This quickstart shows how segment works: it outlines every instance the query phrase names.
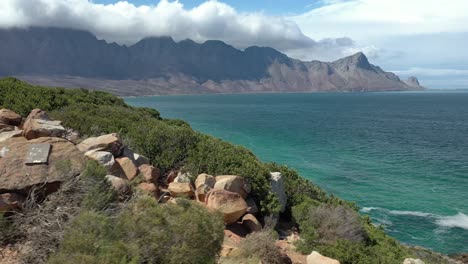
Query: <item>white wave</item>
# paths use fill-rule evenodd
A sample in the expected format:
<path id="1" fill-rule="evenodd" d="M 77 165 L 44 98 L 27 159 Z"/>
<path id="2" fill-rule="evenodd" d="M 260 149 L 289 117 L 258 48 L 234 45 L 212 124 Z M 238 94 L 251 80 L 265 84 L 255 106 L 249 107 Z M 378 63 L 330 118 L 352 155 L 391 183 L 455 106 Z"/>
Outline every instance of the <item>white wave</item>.
<path id="1" fill-rule="evenodd" d="M 361 212 L 366 213 L 367 213 L 374 210 L 379 210 L 382 208 L 376 207 L 364 207 L 360 209 Z"/>
<path id="2" fill-rule="evenodd" d="M 390 210 L 389 213 L 395 215 L 406 215 L 413 216 L 424 217 L 428 217 L 433 216 L 433 214 L 424 212 L 414 211 L 406 211 Z"/>
<path id="3" fill-rule="evenodd" d="M 458 214 L 451 216 L 442 216 L 435 222 L 440 226 L 453 228 L 454 227 L 462 228 L 468 230 L 468 215 L 460 212 Z"/>

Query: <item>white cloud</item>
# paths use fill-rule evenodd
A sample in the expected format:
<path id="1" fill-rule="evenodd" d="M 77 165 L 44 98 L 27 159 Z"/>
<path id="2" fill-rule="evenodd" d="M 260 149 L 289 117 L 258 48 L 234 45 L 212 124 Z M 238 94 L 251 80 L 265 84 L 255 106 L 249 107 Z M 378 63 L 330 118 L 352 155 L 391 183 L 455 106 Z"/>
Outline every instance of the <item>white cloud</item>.
<path id="1" fill-rule="evenodd" d="M 454 69 L 442 69 L 426 68 L 416 67 L 412 67 L 406 70 L 396 70 L 392 72 L 406 76 L 412 75 L 423 76 L 437 77 L 456 76 L 464 76 L 468 78 L 468 70 Z"/>
<path id="2" fill-rule="evenodd" d="M 371 39 L 382 36 L 422 34 L 439 33 L 468 32 L 468 16 L 468 1 L 464 0 L 349 0 L 335 0 L 333 1 L 324 1 L 325 5 L 300 15 L 291 17 L 292 20 L 296 21 L 307 35 L 320 38 L 325 37 L 333 37 L 350 36 L 354 39 L 362 40 Z"/>
<path id="3" fill-rule="evenodd" d="M 252 45 L 265 46 L 271 46 L 284 52 L 297 53 L 300 57 L 300 51 L 307 53 L 311 58 L 315 56 L 326 48 L 333 50 L 339 53 L 343 50 L 353 47 L 353 41 L 346 39 L 315 41 L 302 33 L 301 29 L 291 20 L 278 16 L 269 16 L 262 13 L 240 13 L 227 4 L 213 0 L 207 1 L 191 9 L 187 9 L 178 1 L 161 0 L 153 5 L 146 5 L 136 6 L 123 0 L 110 5 L 96 4 L 87 0 L 0 0 L 0 27 L 54 26 L 63 27 L 70 27 L 87 30 L 108 41 L 113 41 L 123 44 L 132 44 L 145 37 L 152 36 L 171 36 L 177 40 L 189 38 L 199 42 L 211 39 L 222 40 L 239 48 L 245 48 Z"/>

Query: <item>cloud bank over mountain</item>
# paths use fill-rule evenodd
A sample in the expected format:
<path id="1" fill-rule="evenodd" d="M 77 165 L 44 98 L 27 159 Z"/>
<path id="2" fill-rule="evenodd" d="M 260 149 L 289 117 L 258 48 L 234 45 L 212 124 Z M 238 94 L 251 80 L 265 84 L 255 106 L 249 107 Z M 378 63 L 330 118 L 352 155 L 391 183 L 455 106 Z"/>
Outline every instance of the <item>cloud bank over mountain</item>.
<path id="1" fill-rule="evenodd" d="M 185 8 L 183 4 L 177 1 L 162 0 L 154 5 L 146 5 L 136 6 L 128 2 L 124 1 L 106 5 L 93 3 L 87 0 L 1 0 L 0 5 L 0 27 L 54 26 L 88 30 L 104 40 L 121 44 L 133 44 L 145 37 L 152 36 L 171 36 L 178 41 L 189 38 L 199 42 L 211 39 L 221 40 L 241 49 L 250 46 L 269 46 L 300 58 L 334 59 L 350 54 L 356 49 L 354 41 L 349 38 L 341 36 L 333 39 L 327 38 L 317 41 L 303 34 L 297 24 L 288 18 L 277 16 L 270 16 L 263 13 L 240 13 L 228 4 L 212 0 L 203 3 L 191 9 Z"/>

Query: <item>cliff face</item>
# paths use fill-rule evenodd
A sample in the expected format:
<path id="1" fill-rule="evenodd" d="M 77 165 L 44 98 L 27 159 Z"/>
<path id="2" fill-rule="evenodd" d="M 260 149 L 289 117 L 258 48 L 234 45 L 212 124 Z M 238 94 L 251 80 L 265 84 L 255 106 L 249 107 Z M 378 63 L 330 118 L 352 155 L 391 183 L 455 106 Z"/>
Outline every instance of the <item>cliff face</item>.
<path id="1" fill-rule="evenodd" d="M 329 63 L 316 61 L 304 62 L 290 58 L 274 49 L 265 47 L 251 47 L 241 51 L 221 41 L 207 41 L 201 44 L 188 40 L 176 42 L 171 37 L 157 37 L 147 38 L 129 47 L 99 40 L 90 33 L 76 30 L 52 28 L 32 28 L 28 29 L 0 29 L 0 76 L 17 76 L 37 84 L 60 86 L 77 86 L 89 88 L 99 88 L 123 95 L 173 94 L 182 93 L 281 92 L 347 91 L 419 90 L 420 86 L 402 82 L 397 76 L 369 63 L 365 55 L 361 53 Z"/>

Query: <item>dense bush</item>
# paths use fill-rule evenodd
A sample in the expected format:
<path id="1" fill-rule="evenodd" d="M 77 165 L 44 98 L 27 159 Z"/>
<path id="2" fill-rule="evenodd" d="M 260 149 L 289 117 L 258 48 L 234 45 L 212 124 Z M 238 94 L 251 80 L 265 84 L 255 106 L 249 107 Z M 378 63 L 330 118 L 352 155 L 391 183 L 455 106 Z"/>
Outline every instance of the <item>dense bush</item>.
<path id="1" fill-rule="evenodd" d="M 72 105 L 79 103 L 83 103 L 99 105 L 103 105 L 126 106 L 123 100 L 108 93 L 83 89 L 74 89 L 52 88 L 31 85 L 14 78 L 5 78 L 0 80 L 0 106 L 10 109 L 24 116 L 28 115 L 32 109 L 37 108 L 48 111 L 61 108 L 65 106 Z M 155 110 L 150 110 L 159 117 L 159 114 L 155 112 Z"/>
<path id="2" fill-rule="evenodd" d="M 82 212 L 71 224 L 67 230 L 61 245 L 59 253 L 52 256 L 49 263 L 68 263 L 72 264 L 89 263 L 169 263 L 175 264 L 192 263 L 214 263 L 223 241 L 223 221 L 221 215 L 209 213 L 206 209 L 195 203 L 187 200 L 178 201 L 177 205 L 158 205 L 155 200 L 149 197 L 141 197 L 127 205 L 120 213 L 115 216 L 89 211 Z"/>
<path id="3" fill-rule="evenodd" d="M 360 242 L 364 240 L 364 231 L 358 214 L 354 211 L 346 206 L 338 205 L 338 206 L 326 204 L 317 205 L 312 202 L 311 203 L 305 202 L 304 203 L 294 207 L 293 212 L 294 217 L 302 228 L 302 233 L 303 243 L 299 246 L 302 248 L 307 248 L 306 252 L 313 250 L 309 246 L 315 243 L 324 244 L 333 244 L 339 240 L 343 239 L 353 242 Z"/>
<path id="4" fill-rule="evenodd" d="M 246 238 L 243 242 L 240 247 L 240 254 L 239 258 L 243 260 L 257 260 L 257 264 L 259 259 L 262 263 L 277 264 L 281 264 L 285 262 L 283 262 L 281 253 L 278 248 L 275 244 L 277 237 L 276 232 L 272 229 L 264 229 L 264 230 L 250 234 Z M 244 263 L 243 261 L 239 260 L 239 263 Z"/>

